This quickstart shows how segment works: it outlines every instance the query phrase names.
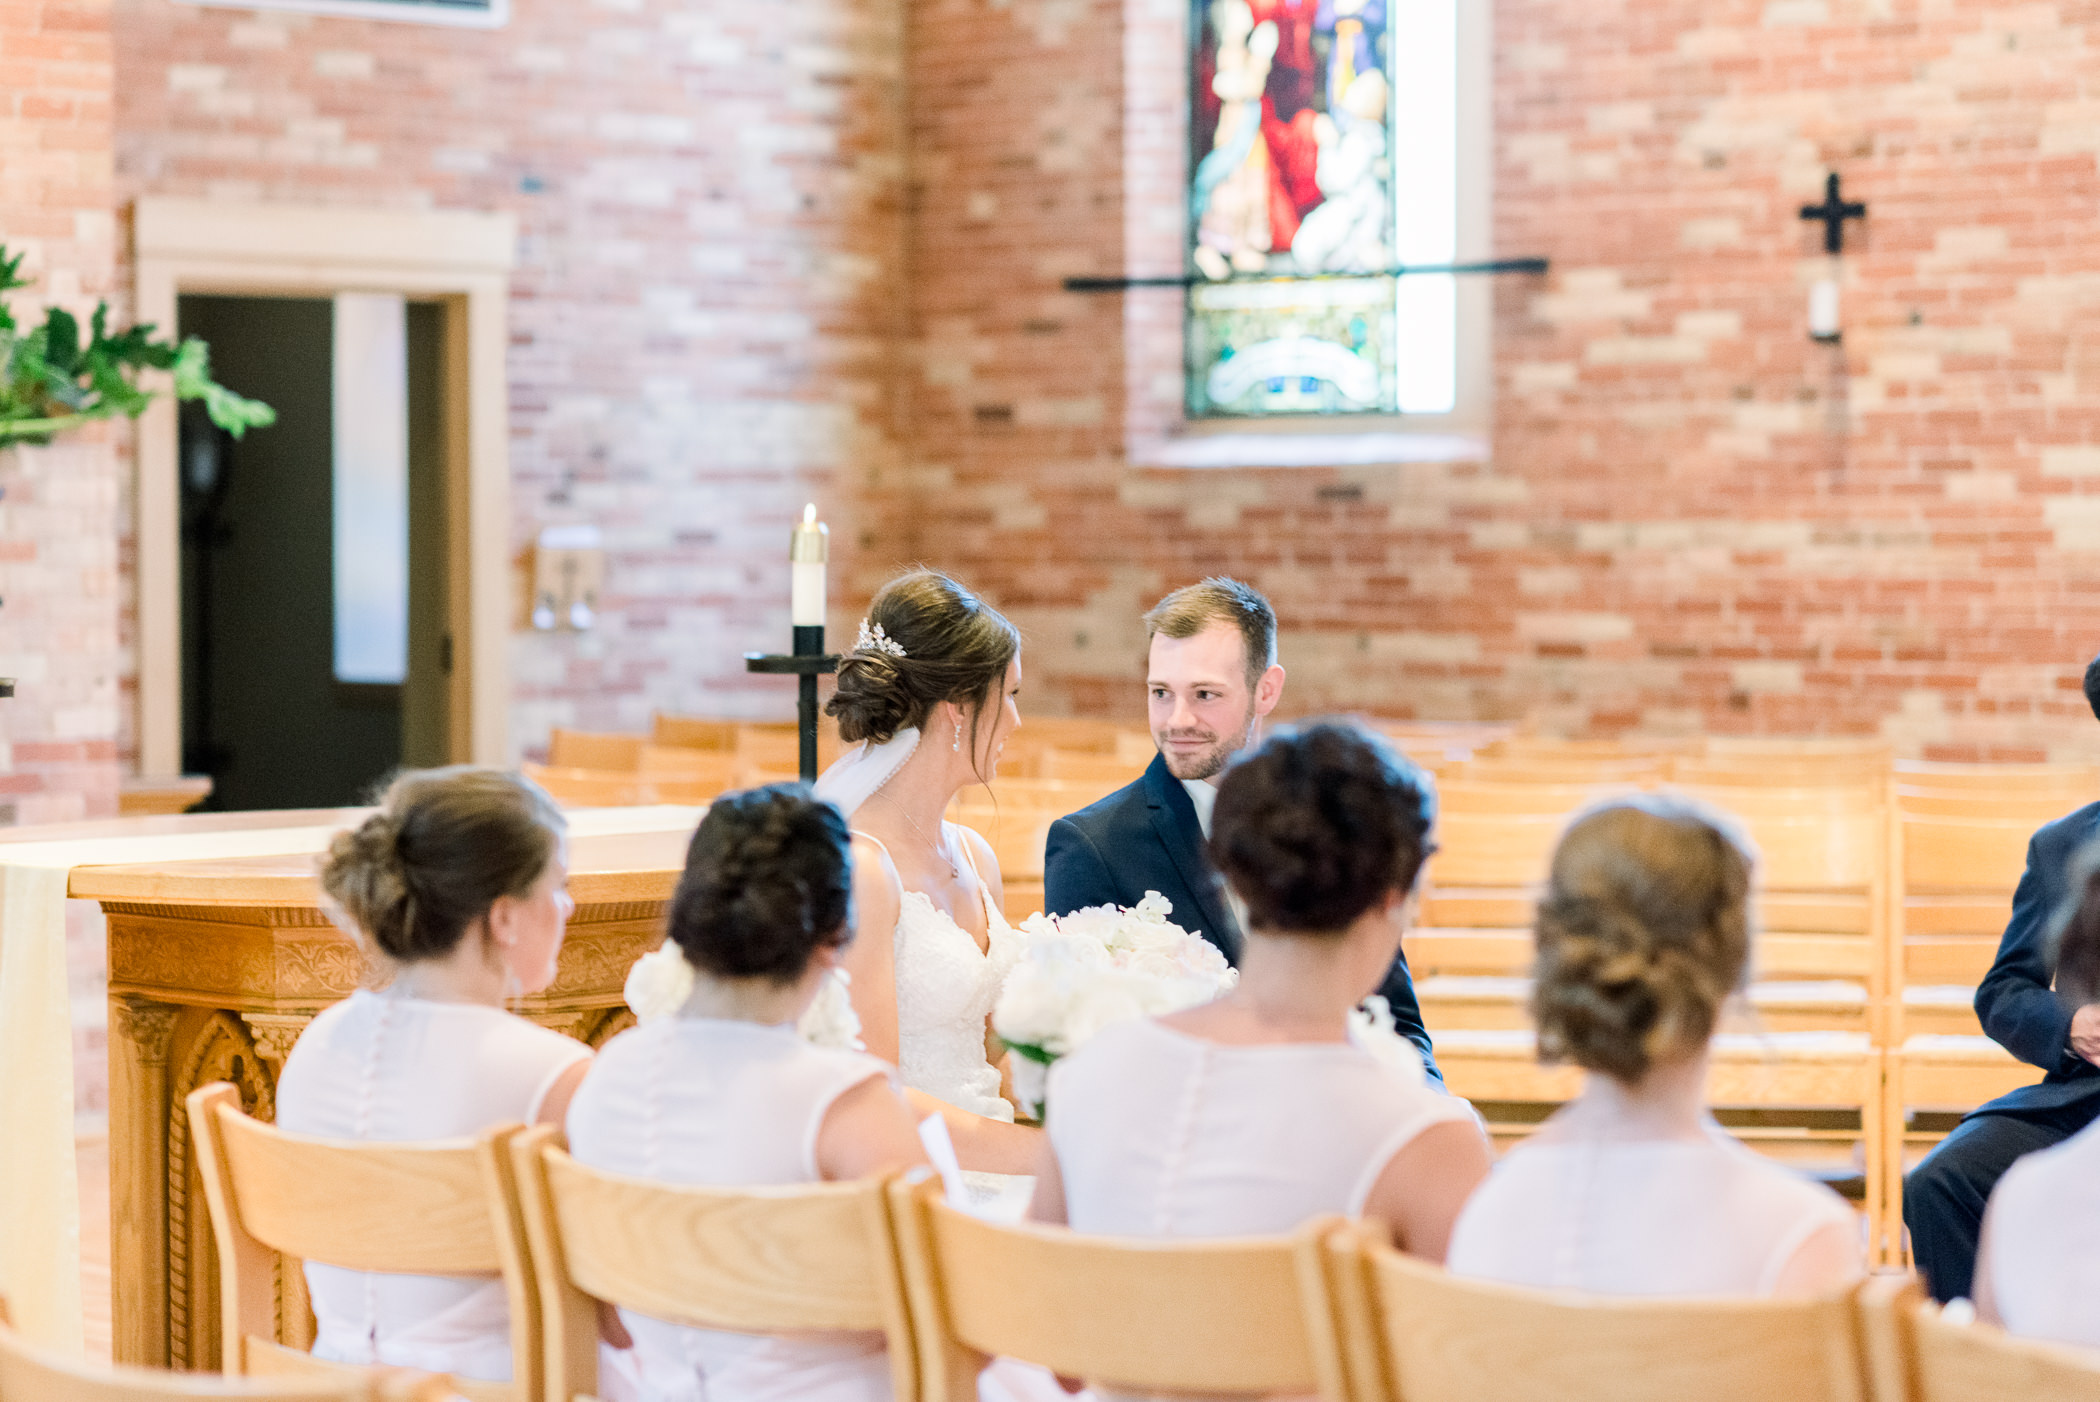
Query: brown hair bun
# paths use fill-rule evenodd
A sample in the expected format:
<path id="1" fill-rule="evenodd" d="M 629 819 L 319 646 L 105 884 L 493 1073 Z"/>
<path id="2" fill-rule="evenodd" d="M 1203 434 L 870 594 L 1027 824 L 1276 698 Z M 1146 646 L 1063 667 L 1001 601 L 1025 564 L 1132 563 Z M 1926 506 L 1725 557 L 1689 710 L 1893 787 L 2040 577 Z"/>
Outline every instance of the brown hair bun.
<path id="1" fill-rule="evenodd" d="M 905 654 L 900 657 L 876 648 L 856 649 L 841 658 L 835 690 L 824 710 L 837 719 L 842 740 L 884 743 L 904 729 L 922 728 L 935 705 L 953 701 L 971 712 L 972 754 L 984 712 L 1002 687 L 1008 668 L 1020 650 L 1020 634 L 1008 620 L 948 575 L 920 569 L 889 582 L 871 602 L 866 621 Z"/>
<path id="2" fill-rule="evenodd" d="M 1613 801 L 1579 816 L 1559 841 L 1536 917 L 1537 954 L 1532 1002 L 1542 1060 L 1569 1062 L 1628 1083 L 1640 1079 L 1656 1062 L 1702 1046 L 1711 1037 L 1723 1002 L 1742 983 L 1749 947 L 1747 907 L 1752 861 L 1744 845 L 1731 835 L 1727 821 L 1688 800 L 1647 796 Z"/>
<path id="3" fill-rule="evenodd" d="M 355 829 L 336 834 L 321 864 L 322 890 L 380 953 L 399 963 L 447 956 L 499 896 L 523 896 L 546 870 L 567 827 L 555 801 L 534 782 L 515 772 L 465 766 L 403 773 L 387 786 L 378 811 Z"/>

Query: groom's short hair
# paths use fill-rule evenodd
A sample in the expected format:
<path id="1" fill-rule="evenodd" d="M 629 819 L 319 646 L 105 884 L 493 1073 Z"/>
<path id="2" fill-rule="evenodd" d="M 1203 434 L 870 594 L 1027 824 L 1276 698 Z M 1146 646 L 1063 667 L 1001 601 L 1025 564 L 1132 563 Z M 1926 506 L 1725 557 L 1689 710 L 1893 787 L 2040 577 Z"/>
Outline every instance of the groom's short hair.
<path id="1" fill-rule="evenodd" d="M 1219 622 L 1228 623 L 1237 628 L 1243 640 L 1250 691 L 1276 659 L 1276 618 L 1270 602 L 1255 588 L 1229 577 L 1212 577 L 1170 593 L 1144 615 L 1149 641 L 1160 634 L 1176 640 L 1193 637 Z"/>

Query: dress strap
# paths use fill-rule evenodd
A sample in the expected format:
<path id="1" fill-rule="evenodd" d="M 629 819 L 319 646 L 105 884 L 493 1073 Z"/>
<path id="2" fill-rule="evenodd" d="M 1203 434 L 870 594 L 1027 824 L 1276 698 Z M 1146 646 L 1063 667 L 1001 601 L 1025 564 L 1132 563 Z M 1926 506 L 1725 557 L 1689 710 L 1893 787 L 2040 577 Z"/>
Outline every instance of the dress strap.
<path id="1" fill-rule="evenodd" d="M 894 859 L 889 852 L 885 844 L 879 839 L 864 830 L 849 828 L 849 836 L 863 838 L 872 843 L 887 857 L 894 863 Z"/>
<path id="2" fill-rule="evenodd" d="M 973 845 L 963 836 L 949 836 L 948 829 L 955 829 L 962 832 L 970 831 L 959 825 L 943 819 L 943 834 L 962 848 L 966 860 L 979 884 L 980 902 L 985 915 L 988 940 L 992 923 L 993 911 L 988 884 L 982 876 L 975 858 Z"/>

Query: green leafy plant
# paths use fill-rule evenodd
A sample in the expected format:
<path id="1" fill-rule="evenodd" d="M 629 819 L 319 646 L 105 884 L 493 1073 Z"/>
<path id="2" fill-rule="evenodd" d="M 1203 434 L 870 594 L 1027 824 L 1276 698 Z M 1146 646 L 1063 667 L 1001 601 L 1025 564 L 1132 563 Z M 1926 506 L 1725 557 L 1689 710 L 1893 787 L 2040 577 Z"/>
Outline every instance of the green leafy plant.
<path id="1" fill-rule="evenodd" d="M 0 444 L 49 442 L 55 434 L 120 414 L 136 418 L 151 401 L 154 392 L 139 387 L 139 375 L 147 370 L 170 371 L 178 400 L 201 400 L 212 421 L 238 439 L 250 427 L 268 427 L 277 417 L 272 407 L 228 390 L 211 379 L 208 348 L 201 339 L 155 340 L 152 324 L 138 325 L 113 334 L 107 330 L 108 305 L 97 305 L 84 341 L 77 318 L 59 307 L 48 308 L 43 325 L 22 331 L 4 300 L 5 293 L 30 285 L 18 272 L 25 257 L 0 246 Z"/>

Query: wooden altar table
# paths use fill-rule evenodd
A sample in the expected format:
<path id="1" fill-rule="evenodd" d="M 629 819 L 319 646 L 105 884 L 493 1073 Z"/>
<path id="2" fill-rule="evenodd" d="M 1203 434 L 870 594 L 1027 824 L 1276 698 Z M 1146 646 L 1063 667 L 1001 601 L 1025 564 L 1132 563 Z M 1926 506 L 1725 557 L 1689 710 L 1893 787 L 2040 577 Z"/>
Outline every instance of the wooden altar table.
<path id="1" fill-rule="evenodd" d="M 113 1345 L 119 1362 L 210 1369 L 219 1366 L 216 1261 L 182 1104 L 190 1090 L 217 1079 L 237 1084 L 249 1112 L 271 1119 L 277 1074 L 300 1031 L 315 1014 L 355 989 L 366 974 L 357 948 L 320 914 L 313 852 L 74 868 L 68 893 L 100 902 L 108 921 Z M 576 903 L 553 987 L 520 1005 L 526 1016 L 596 1045 L 628 1023 L 620 991 L 632 961 L 659 941 L 663 915 L 700 810 L 655 808 L 571 814 L 569 889 Z M 301 1273 L 287 1260 L 279 1272 L 279 1333 L 287 1342 L 307 1343 L 310 1321 Z"/>

